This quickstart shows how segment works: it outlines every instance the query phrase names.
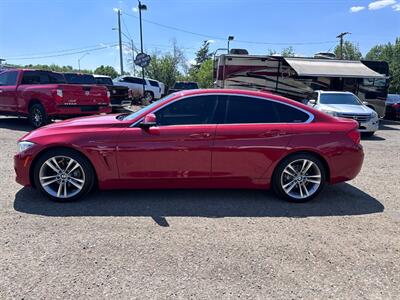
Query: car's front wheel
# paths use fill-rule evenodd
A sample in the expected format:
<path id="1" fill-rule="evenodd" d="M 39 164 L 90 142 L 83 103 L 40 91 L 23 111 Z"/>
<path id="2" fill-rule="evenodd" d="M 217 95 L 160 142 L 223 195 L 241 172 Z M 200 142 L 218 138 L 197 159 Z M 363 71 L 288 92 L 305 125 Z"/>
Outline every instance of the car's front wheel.
<path id="1" fill-rule="evenodd" d="M 71 201 L 76 200 L 90 191 L 94 184 L 94 172 L 92 167 L 88 160 L 83 156 L 75 151 L 68 149 L 56 149 L 54 150 L 50 150 L 40 157 L 34 166 L 33 175 L 35 186 L 44 194 L 50 198 L 57 201 Z"/>
<path id="2" fill-rule="evenodd" d="M 326 172 L 323 164 L 316 156 L 306 153 L 300 153 L 298 154 L 292 155 L 286 158 L 279 164 L 274 173 L 272 183 L 274 191 L 281 197 L 293 202 L 306 202 L 316 197 L 322 191 L 326 178 Z"/>

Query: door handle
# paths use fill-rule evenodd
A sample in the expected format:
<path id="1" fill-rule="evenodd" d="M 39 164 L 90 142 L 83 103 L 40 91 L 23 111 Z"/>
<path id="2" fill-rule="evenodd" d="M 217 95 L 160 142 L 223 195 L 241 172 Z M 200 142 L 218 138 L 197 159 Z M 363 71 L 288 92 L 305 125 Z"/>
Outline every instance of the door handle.
<path id="1" fill-rule="evenodd" d="M 264 132 L 262 135 L 262 136 L 267 137 L 271 137 L 287 135 L 287 132 L 280 130 L 271 130 Z"/>
<path id="2" fill-rule="evenodd" d="M 189 137 L 194 139 L 197 138 L 207 138 L 211 136 L 211 134 L 209 133 L 192 133 L 194 134 L 190 134 Z"/>

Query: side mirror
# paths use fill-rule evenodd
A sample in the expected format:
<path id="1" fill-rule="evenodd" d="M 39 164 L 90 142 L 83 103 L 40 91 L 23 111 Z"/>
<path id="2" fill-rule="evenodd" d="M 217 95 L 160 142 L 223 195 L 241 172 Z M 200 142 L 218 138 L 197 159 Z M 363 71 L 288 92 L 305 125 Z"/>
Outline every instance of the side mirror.
<path id="1" fill-rule="evenodd" d="M 316 100 L 312 99 L 310 99 L 308 103 L 309 104 L 315 106 L 316 104 Z"/>
<path id="2" fill-rule="evenodd" d="M 157 125 L 157 119 L 155 115 L 153 114 L 147 114 L 144 119 L 139 125 L 142 128 L 149 128 Z"/>

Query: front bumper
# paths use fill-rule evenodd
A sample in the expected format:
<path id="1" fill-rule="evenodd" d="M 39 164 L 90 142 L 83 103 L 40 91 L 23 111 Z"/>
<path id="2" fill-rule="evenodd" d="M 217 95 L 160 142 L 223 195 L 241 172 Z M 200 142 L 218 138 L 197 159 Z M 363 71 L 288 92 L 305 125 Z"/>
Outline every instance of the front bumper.
<path id="1" fill-rule="evenodd" d="M 30 177 L 29 171 L 33 157 L 32 155 L 24 153 L 19 153 L 14 156 L 14 168 L 16 175 L 16 182 L 22 185 L 23 186 L 31 186 Z"/>
<path id="2" fill-rule="evenodd" d="M 377 117 L 366 122 L 360 122 L 359 127 L 359 131 L 362 132 L 374 132 L 378 130 L 379 128 L 379 120 Z"/>

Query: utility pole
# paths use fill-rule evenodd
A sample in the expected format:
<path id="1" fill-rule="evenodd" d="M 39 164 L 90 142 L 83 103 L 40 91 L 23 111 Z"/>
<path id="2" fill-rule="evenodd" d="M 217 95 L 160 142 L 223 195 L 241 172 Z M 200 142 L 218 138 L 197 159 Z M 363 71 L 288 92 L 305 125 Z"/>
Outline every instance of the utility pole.
<path id="1" fill-rule="evenodd" d="M 124 73 L 123 68 L 123 62 L 122 45 L 121 28 L 121 19 L 120 21 L 121 15 L 121 11 L 119 8 L 117 12 L 118 14 L 118 28 L 119 40 L 119 44 L 120 62 L 120 69 L 121 77 Z"/>
<path id="2" fill-rule="evenodd" d="M 139 19 L 140 23 L 140 37 L 141 49 L 141 53 L 144 53 L 143 48 L 143 41 L 142 24 L 142 13 L 141 15 L 142 10 L 147 10 L 147 6 L 143 4 L 142 5 L 140 0 L 138 0 Z M 142 71 L 143 89 L 143 96 L 144 98 L 145 90 L 145 82 L 144 69 L 142 66 Z"/>
<path id="3" fill-rule="evenodd" d="M 136 74 L 136 66 L 134 62 L 135 58 L 134 44 L 132 38 L 131 40 L 131 44 L 132 56 L 133 72 L 134 77 Z"/>
<path id="4" fill-rule="evenodd" d="M 344 36 L 352 33 L 349 32 L 343 32 L 339 34 L 336 38 L 340 38 L 340 58 L 342 61 L 343 57 L 343 50 Z"/>

